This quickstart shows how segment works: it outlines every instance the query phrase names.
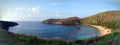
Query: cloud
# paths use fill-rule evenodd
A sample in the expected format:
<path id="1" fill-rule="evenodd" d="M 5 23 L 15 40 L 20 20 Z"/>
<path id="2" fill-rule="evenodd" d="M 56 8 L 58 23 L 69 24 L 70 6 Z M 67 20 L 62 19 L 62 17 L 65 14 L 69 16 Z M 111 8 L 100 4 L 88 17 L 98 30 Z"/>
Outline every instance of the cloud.
<path id="1" fill-rule="evenodd" d="M 10 10 L 6 10 L 4 14 L 3 13 L 4 17 L 3 15 L 1 20 L 11 21 L 18 20 L 29 20 L 34 18 L 39 17 L 40 13 L 41 15 L 40 11 L 41 13 L 41 7 L 39 6 L 36 6 L 32 7 L 20 7 L 14 8 Z"/>
<path id="2" fill-rule="evenodd" d="M 61 16 L 59 14 L 55 14 L 56 18 L 57 17 Z"/>
<path id="3" fill-rule="evenodd" d="M 60 12 L 58 12 L 54 15 L 57 17 L 60 17 Z"/>
<path id="4" fill-rule="evenodd" d="M 39 8 L 41 7 L 32 7 L 31 10 L 33 13 L 37 13 L 38 14 L 41 9 Z M 28 10 L 29 10 L 29 9 L 28 8 Z"/>
<path id="5" fill-rule="evenodd" d="M 60 17 L 61 13 L 60 11 L 56 11 L 55 14 L 56 17 Z"/>
<path id="6" fill-rule="evenodd" d="M 15 8 L 15 12 L 16 11 L 24 10 L 26 8 L 20 7 L 19 8 Z"/>
<path id="7" fill-rule="evenodd" d="M 31 8 L 27 8 L 27 11 L 30 12 L 31 10 Z"/>
<path id="8" fill-rule="evenodd" d="M 74 5 L 75 6 L 80 4 L 81 3 L 75 2 L 63 2 L 65 3 L 61 2 L 62 3 L 58 2 L 53 2 L 55 3 L 51 3 L 49 4 L 54 6 L 65 5 Z"/>
<path id="9" fill-rule="evenodd" d="M 34 13 L 38 14 L 41 10 L 41 7 L 40 6 L 36 6 L 34 7 L 20 7 L 13 9 L 17 12 L 25 12 L 30 13 Z"/>
<path id="10" fill-rule="evenodd" d="M 20 19 L 19 14 L 18 16 L 15 12 L 9 11 L 7 11 L 1 19 L 2 20 L 6 21 L 17 20 L 19 17 Z"/>
<path id="11" fill-rule="evenodd" d="M 58 6 L 56 5 L 63 5 L 60 3 L 51 3 L 50 5 Z"/>

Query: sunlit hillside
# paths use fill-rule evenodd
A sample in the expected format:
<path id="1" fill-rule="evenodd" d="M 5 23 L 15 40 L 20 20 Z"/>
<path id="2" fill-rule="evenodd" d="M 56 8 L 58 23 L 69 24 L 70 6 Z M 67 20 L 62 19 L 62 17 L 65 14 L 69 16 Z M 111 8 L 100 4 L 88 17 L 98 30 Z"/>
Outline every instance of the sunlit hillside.
<path id="1" fill-rule="evenodd" d="M 106 26 L 107 25 L 109 27 L 114 27 L 114 26 L 118 27 L 120 26 L 116 26 L 120 23 L 120 10 L 115 10 L 117 11 L 108 11 L 99 13 L 95 15 L 84 18 L 81 19 L 82 24 L 90 24 L 101 25 Z M 116 24 L 116 22 L 117 22 L 117 23 Z"/>

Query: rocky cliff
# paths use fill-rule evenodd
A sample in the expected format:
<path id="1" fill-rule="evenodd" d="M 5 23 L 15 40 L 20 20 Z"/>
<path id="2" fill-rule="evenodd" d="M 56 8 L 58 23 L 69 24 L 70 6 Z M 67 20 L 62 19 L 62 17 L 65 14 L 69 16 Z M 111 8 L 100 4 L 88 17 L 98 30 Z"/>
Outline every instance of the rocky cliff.
<path id="1" fill-rule="evenodd" d="M 5 21 L 1 21 L 0 19 L 0 29 L 3 29 L 8 30 L 10 28 L 8 27 L 19 25 L 17 23 L 13 22 Z"/>
<path id="2" fill-rule="evenodd" d="M 61 19 L 49 19 L 42 22 L 45 24 L 54 24 L 67 25 L 80 25 L 81 24 L 80 19 L 81 18 L 75 17 L 69 17 L 71 18 Z"/>

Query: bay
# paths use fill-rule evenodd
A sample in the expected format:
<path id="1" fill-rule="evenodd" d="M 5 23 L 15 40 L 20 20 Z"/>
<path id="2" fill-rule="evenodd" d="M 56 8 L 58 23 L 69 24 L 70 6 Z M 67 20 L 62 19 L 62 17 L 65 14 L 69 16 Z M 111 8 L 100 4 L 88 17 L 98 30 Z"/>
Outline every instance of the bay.
<path id="1" fill-rule="evenodd" d="M 9 31 L 15 33 L 19 34 L 32 35 L 39 37 L 46 38 L 56 39 L 71 40 L 78 40 L 81 39 L 79 40 L 83 39 L 94 38 L 97 36 L 99 36 L 99 30 L 93 27 L 89 26 L 82 25 L 80 26 L 75 26 L 61 25 L 47 24 L 43 24 L 40 22 L 25 21 L 21 22 L 20 21 L 16 23 L 20 24 L 19 25 L 12 27 L 10 27 Z"/>

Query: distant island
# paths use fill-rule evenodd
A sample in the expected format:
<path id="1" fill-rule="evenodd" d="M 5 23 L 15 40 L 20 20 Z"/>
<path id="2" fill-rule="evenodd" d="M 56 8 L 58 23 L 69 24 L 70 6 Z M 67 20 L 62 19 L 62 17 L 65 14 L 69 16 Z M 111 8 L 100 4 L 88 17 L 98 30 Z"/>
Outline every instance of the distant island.
<path id="1" fill-rule="evenodd" d="M 42 23 L 47 24 L 53 24 L 66 25 L 81 25 L 80 18 L 76 17 L 68 17 L 70 18 L 62 19 L 48 19 L 43 21 Z"/>

